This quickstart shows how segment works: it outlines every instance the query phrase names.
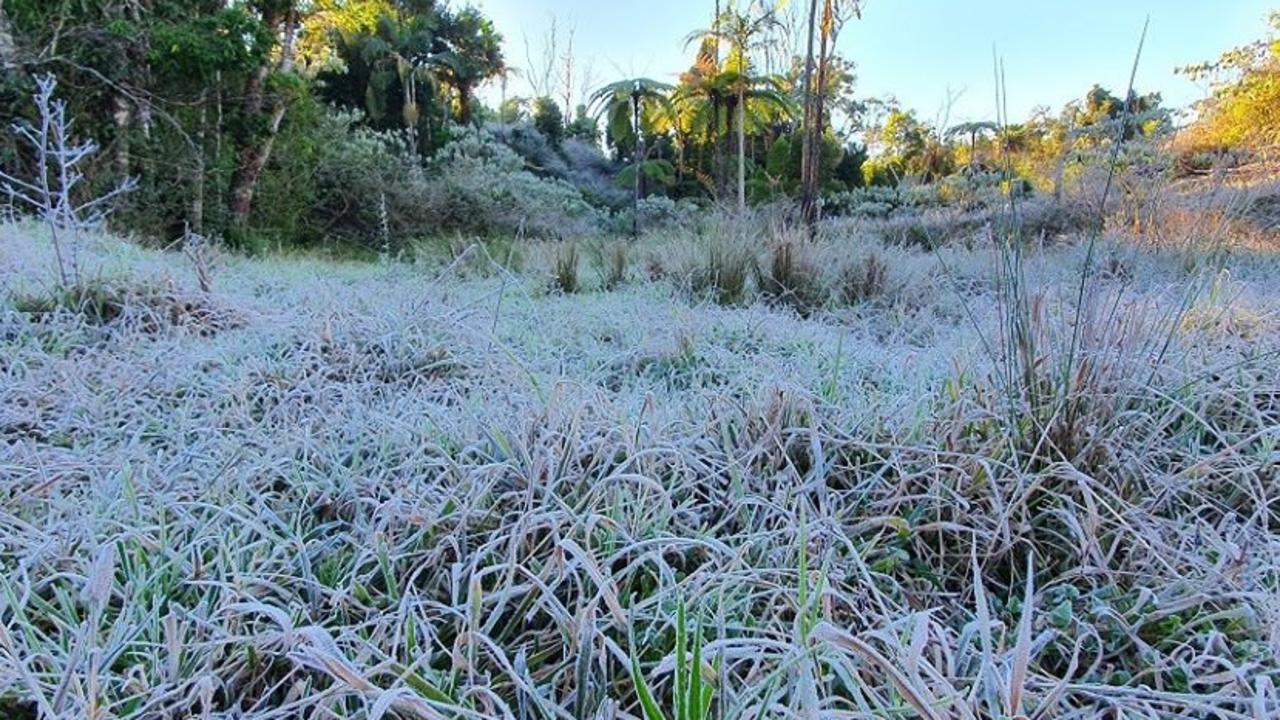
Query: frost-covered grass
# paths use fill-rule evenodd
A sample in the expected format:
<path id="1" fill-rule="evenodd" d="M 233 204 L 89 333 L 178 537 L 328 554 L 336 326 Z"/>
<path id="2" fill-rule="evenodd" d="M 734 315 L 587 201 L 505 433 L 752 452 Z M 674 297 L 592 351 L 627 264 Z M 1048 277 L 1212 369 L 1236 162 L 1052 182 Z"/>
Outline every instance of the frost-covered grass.
<path id="1" fill-rule="evenodd" d="M 843 264 L 876 254 L 888 276 L 866 296 L 801 315 L 749 292 L 743 305 L 722 306 L 689 294 L 689 275 L 708 256 L 702 240 L 652 240 L 628 250 L 628 280 L 608 292 L 585 247 L 578 294 L 550 291 L 558 247 L 531 246 L 510 273 L 477 247 L 454 262 L 341 263 L 304 257 L 222 260 L 210 296 L 200 295 L 185 260 L 102 237 L 86 248 L 88 275 L 123 301 L 108 319 L 49 302 L 49 249 L 33 229 L 0 229 L 0 717 L 13 718 L 604 718 L 642 715 L 634 669 L 670 718 L 675 687 L 689 688 L 696 633 L 712 717 L 1274 717 L 1280 713 L 1280 508 L 1276 507 L 1280 425 L 1280 259 L 1258 249 L 1225 255 L 1201 248 L 1162 250 L 1111 239 L 1100 248 L 1080 332 L 1070 325 L 1085 249 L 1070 242 L 1027 252 L 1017 295 L 990 247 L 919 253 L 835 237 L 803 258 L 834 288 Z"/>

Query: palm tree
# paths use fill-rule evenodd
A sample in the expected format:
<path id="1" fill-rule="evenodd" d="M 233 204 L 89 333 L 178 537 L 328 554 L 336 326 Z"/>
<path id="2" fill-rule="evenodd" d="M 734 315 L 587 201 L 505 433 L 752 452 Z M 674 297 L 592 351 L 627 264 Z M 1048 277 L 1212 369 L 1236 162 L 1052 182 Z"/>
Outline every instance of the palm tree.
<path id="1" fill-rule="evenodd" d="M 481 84 L 500 75 L 505 67 L 501 46 L 502 38 L 491 21 L 474 8 L 468 7 L 456 13 L 444 12 L 440 33 L 449 48 L 433 57 L 433 63 L 438 70 L 442 81 L 452 87 L 456 95 L 457 105 L 456 119 L 461 125 L 471 124 L 473 117 L 472 102 L 475 91 Z"/>
<path id="2" fill-rule="evenodd" d="M 719 41 L 715 34 L 704 31 L 691 36 L 691 41 L 701 36 L 701 44 L 693 66 L 680 77 L 680 83 L 672 99 L 679 111 L 676 124 L 682 138 L 701 136 L 705 147 L 712 149 L 711 165 L 712 180 L 704 182 L 715 195 L 724 192 L 726 171 L 725 152 L 721 134 L 721 117 L 730 92 L 723 75 L 719 55 Z"/>
<path id="3" fill-rule="evenodd" d="M 434 53 L 438 50 L 437 27 L 433 17 L 420 15 L 409 18 L 382 14 L 372 33 L 341 33 L 336 36 L 336 49 L 350 69 L 346 74 L 356 84 L 351 90 L 362 94 L 365 109 L 372 120 L 380 121 L 387 115 L 387 93 L 398 82 L 401 99 L 401 123 L 411 134 L 416 149 L 416 133 L 421 115 L 419 85 L 425 85 L 429 96 L 434 95 L 435 83 L 431 70 L 436 62 Z"/>
<path id="4" fill-rule="evenodd" d="M 645 105 L 649 105 L 660 114 L 671 115 L 671 102 L 669 96 L 673 89 L 670 85 L 646 78 L 637 78 L 613 83 L 600 88 L 591 96 L 591 104 L 599 107 L 598 114 L 607 117 L 607 127 L 614 138 L 623 139 L 634 135 L 636 146 L 634 161 L 633 238 L 639 236 L 639 205 L 646 152 L 644 140 L 643 125 Z"/>
<path id="5" fill-rule="evenodd" d="M 732 90 L 728 113 L 736 115 L 738 150 L 737 192 L 739 212 L 746 210 L 746 140 L 749 130 L 757 131 L 777 122 L 794 116 L 796 109 L 794 104 L 786 90 L 785 82 L 779 77 L 754 77 L 748 74 L 730 70 L 725 75 L 725 82 Z"/>
<path id="6" fill-rule="evenodd" d="M 948 139 L 967 135 L 970 140 L 970 171 L 976 171 L 979 166 L 977 159 L 977 144 L 979 137 L 988 133 L 996 133 L 999 128 L 997 124 L 989 121 L 982 121 L 958 124 L 949 129 L 946 133 Z"/>
<path id="7" fill-rule="evenodd" d="M 779 77 L 754 76 L 750 54 L 764 46 L 760 38 L 781 25 L 772 10 L 764 10 L 756 17 L 731 9 L 718 16 L 713 28 L 694 32 L 687 42 L 702 41 L 703 45 L 695 71 L 701 70 L 704 76 L 708 47 L 715 48 L 717 56 L 714 72 L 705 82 L 705 87 L 718 92 L 708 93 L 715 103 L 722 94 L 727 97 L 726 126 L 729 116 L 736 115 L 738 143 L 738 161 L 737 190 L 739 210 L 744 212 L 746 203 L 745 196 L 747 114 L 753 105 L 763 116 L 790 115 L 792 104 L 785 94 L 785 85 Z M 729 45 L 729 57 L 723 65 L 719 64 L 718 50 L 721 40 Z M 712 119 L 717 129 L 719 125 L 718 116 Z"/>

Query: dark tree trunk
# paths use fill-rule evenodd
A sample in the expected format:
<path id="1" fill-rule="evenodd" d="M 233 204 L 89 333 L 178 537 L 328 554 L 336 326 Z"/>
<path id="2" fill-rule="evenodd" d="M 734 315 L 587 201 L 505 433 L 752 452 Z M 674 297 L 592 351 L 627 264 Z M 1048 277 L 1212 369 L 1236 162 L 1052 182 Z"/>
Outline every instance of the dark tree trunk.
<path id="1" fill-rule="evenodd" d="M 833 0 L 824 0 L 823 19 L 818 33 L 820 40 L 815 77 L 810 93 L 811 113 L 813 121 L 806 128 L 807 158 L 804 181 L 806 186 L 803 213 L 810 240 L 814 238 L 821 213 L 819 201 L 821 168 L 824 144 L 825 114 L 825 93 L 835 22 Z M 816 12 L 816 1 L 812 9 Z"/>
<path id="2" fill-rule="evenodd" d="M 723 145 L 720 131 L 723 103 L 718 94 L 712 94 L 712 119 L 710 131 L 710 139 L 712 158 L 712 178 L 713 186 L 712 190 L 717 200 L 723 193 Z"/>
<path id="3" fill-rule="evenodd" d="M 813 86 L 815 58 L 814 57 L 817 13 L 819 0 L 810 0 L 806 62 L 804 74 L 804 121 L 802 131 L 801 174 L 802 195 L 801 200 L 801 213 L 804 223 L 812 232 L 817 223 L 816 190 L 810 182 L 812 157 L 812 140 L 811 127 L 817 121 L 814 103 L 815 94 Z"/>
<path id="4" fill-rule="evenodd" d="M 262 152 L 263 146 L 259 137 L 249 137 L 237 151 L 237 164 L 231 180 L 230 203 L 231 222 L 234 227 L 241 228 L 247 224 L 251 212 L 253 196 L 257 181 L 265 164 L 265 158 Z M 265 100 L 265 83 L 270 70 L 266 67 L 261 67 L 251 75 L 245 86 L 243 113 L 247 124 L 251 124 L 261 117 Z"/>
<path id="5" fill-rule="evenodd" d="M 265 65 L 251 75 L 246 84 L 244 104 L 245 121 L 251 125 L 263 121 L 264 125 L 259 132 L 249 134 L 238 151 L 237 167 L 232 179 L 230 208 L 232 227 L 242 228 L 247 225 L 252 209 L 254 193 L 259 179 L 268 161 L 287 107 L 285 98 L 271 98 L 269 109 L 266 91 L 267 81 L 273 69 Z M 264 18 L 265 23 L 283 35 L 280 61 L 274 70 L 278 72 L 292 71 L 294 42 L 298 24 L 297 9 L 291 9 Z"/>
<path id="6" fill-rule="evenodd" d="M 719 193 L 721 198 L 729 198 L 732 193 L 732 175 L 731 171 L 732 163 L 733 119 L 736 113 L 736 96 L 730 95 L 723 103 L 723 127 L 719 136 L 719 150 L 721 171 L 720 176 L 720 186 Z"/>
<path id="7" fill-rule="evenodd" d="M 817 73 L 813 102 L 816 121 L 810 131 L 812 135 L 811 149 L 812 156 L 810 166 L 810 181 L 815 199 L 820 189 L 819 184 L 826 117 L 825 112 L 825 93 L 827 85 L 829 65 L 830 33 L 832 19 L 832 0 L 826 0 L 823 20 L 820 33 L 820 45 L 818 58 Z"/>
<path id="8" fill-rule="evenodd" d="M 458 95 L 459 113 L 458 120 L 460 124 L 466 126 L 471 124 L 473 112 L 472 108 L 471 89 L 464 84 L 460 84 L 457 88 Z"/>

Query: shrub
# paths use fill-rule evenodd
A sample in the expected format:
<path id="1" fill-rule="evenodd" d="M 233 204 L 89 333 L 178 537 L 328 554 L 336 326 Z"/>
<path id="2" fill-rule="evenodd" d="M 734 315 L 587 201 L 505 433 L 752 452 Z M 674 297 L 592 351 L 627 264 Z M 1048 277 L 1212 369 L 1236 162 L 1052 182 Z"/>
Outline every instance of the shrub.
<path id="1" fill-rule="evenodd" d="M 675 200 L 666 196 L 657 195 L 641 199 L 638 206 L 640 231 L 644 234 L 666 234 L 693 230 L 697 227 L 702 216 L 702 210 L 695 202 L 688 200 Z M 611 225 L 614 232 L 621 234 L 631 233 L 633 212 L 632 207 L 627 207 L 614 215 Z"/>
<path id="2" fill-rule="evenodd" d="M 281 152 L 281 165 L 263 181 L 258 232 L 239 241 L 242 248 L 250 241 L 265 246 L 286 240 L 308 244 L 334 242 L 382 252 L 400 250 L 417 238 L 456 233 L 485 236 L 526 234 L 547 237 L 589 235 L 601 226 L 601 216 L 569 182 L 549 176 L 541 177 L 528 169 L 538 159 L 549 161 L 555 173 L 568 174 L 569 169 L 541 135 L 530 126 L 501 127 L 506 143 L 487 130 L 467 130 L 445 145 L 425 168 L 412 147 L 411 139 L 404 131 L 376 131 L 359 125 L 357 113 L 331 113 L 317 119 L 305 147 L 292 154 Z M 297 181 L 276 182 L 273 177 L 306 176 L 305 187 Z"/>
<path id="3" fill-rule="evenodd" d="M 357 126 L 358 116 L 349 113 L 327 115 L 316 127 L 318 152 L 314 168 L 315 192 L 307 234 L 312 241 L 334 241 L 380 250 L 397 248 L 429 229 L 416 203 L 422 177 L 414 170 L 415 158 L 403 133 L 392 131 L 377 131 Z"/>
<path id="4" fill-rule="evenodd" d="M 935 183 L 926 184 L 876 185 L 830 195 L 824 203 L 824 211 L 828 216 L 885 219 L 902 214 L 937 208 L 954 208 L 964 211 L 990 210 L 998 208 L 1007 203 L 1010 187 L 1014 189 L 1019 197 L 1030 195 L 1031 185 L 1023 179 L 1017 179 L 1010 183 L 1005 181 L 1002 173 L 973 172 L 953 174 Z"/>
<path id="5" fill-rule="evenodd" d="M 1097 224 L 1096 211 L 1083 203 L 1067 201 L 1060 202 L 1044 199 L 1019 203 L 1017 215 L 1000 214 L 993 219 L 993 226 L 997 235 L 1010 235 L 1026 242 L 1054 239 L 1095 229 Z"/>
<path id="6" fill-rule="evenodd" d="M 109 328 L 122 326 L 135 328 L 145 333 L 157 333 L 169 328 L 183 327 L 202 335 L 210 335 L 239 325 L 239 320 L 234 314 L 216 307 L 205 296 L 188 296 L 158 284 L 141 284 L 109 280 L 84 280 L 79 283 L 41 293 L 17 295 L 10 299 L 14 310 L 37 321 L 46 321 L 61 315 L 69 315 L 88 325 Z"/>
<path id="7" fill-rule="evenodd" d="M 564 139 L 565 129 L 564 115 L 555 100 L 549 97 L 539 97 L 534 101 L 533 120 L 534 127 L 547 138 L 551 145 L 558 147 Z"/>
<path id="8" fill-rule="evenodd" d="M 630 200 L 630 194 L 614 182 L 617 168 L 597 145 L 572 138 L 557 139 L 548 136 L 527 121 L 507 124 L 489 124 L 485 129 L 496 141 L 510 148 L 524 160 L 526 169 L 540 177 L 560 180 L 573 185 L 590 205 L 602 208 L 620 208 Z"/>
<path id="9" fill-rule="evenodd" d="M 484 130 L 469 130 L 441 150 L 430 166 L 432 175 L 423 185 L 421 204 L 423 212 L 434 220 L 433 231 L 455 231 L 479 234 L 523 232 L 534 236 L 559 238 L 588 235 L 600 228 L 601 217 L 572 185 L 562 180 L 540 178 L 527 170 L 522 157 Z"/>
<path id="10" fill-rule="evenodd" d="M 79 285 L 82 279 L 80 257 L 83 232 L 101 223 L 114 199 L 132 190 L 137 184 L 130 179 L 105 194 L 87 199 L 83 198 L 84 165 L 98 150 L 93 143 L 76 144 L 73 138 L 73 122 L 68 116 L 66 102 L 56 98 L 57 81 L 52 75 L 38 79 L 34 101 L 39 119 L 39 123 L 14 126 L 14 134 L 27 145 L 35 160 L 37 177 L 23 180 L 0 170 L 0 191 L 12 201 L 17 200 L 44 223 L 53 246 L 56 276 L 61 286 Z"/>
<path id="11" fill-rule="evenodd" d="M 561 145 L 560 150 L 567 167 L 567 173 L 563 179 L 574 185 L 588 202 L 597 207 L 615 209 L 626 206 L 631 200 L 631 193 L 617 185 L 615 181 L 618 170 L 614 162 L 603 153 L 597 144 L 580 139 L 568 138 Z"/>

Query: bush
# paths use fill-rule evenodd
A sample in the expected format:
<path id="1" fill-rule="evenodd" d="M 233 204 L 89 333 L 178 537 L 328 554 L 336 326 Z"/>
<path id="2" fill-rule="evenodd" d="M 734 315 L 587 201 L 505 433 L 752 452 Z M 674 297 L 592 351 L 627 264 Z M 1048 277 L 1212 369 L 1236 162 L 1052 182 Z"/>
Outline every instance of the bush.
<path id="1" fill-rule="evenodd" d="M 381 252 L 401 250 L 417 238 L 454 233 L 477 235 L 531 234 L 550 238 L 592 234 L 601 226 L 601 216 L 567 181 L 538 175 L 527 169 L 537 161 L 547 161 L 558 174 L 570 172 L 558 153 L 530 126 L 505 127 L 502 143 L 488 131 L 466 130 L 443 147 L 425 168 L 412 147 L 411 139 L 404 131 L 379 131 L 360 126 L 358 113 L 327 113 L 293 133 L 283 133 L 281 152 L 270 173 L 265 174 L 257 207 L 254 232 L 238 239 L 241 248 L 294 244 L 336 243 Z"/>
<path id="2" fill-rule="evenodd" d="M 510 148 L 524 160 L 526 169 L 540 177 L 562 180 L 574 186 L 583 196 L 584 200 L 596 207 L 616 209 L 624 206 L 630 199 L 630 194 L 614 182 L 617 170 L 614 164 L 596 145 L 573 138 L 558 139 L 546 135 L 533 125 L 526 122 L 505 124 L 489 124 L 485 129 L 495 140 Z"/>
<path id="3" fill-rule="evenodd" d="M 37 322 L 45 322 L 60 316 L 73 317 L 87 325 L 112 329 L 130 328 L 148 334 L 155 334 L 178 328 L 208 336 L 239 326 L 240 320 L 236 314 L 213 305 L 207 297 L 183 294 L 170 287 L 154 284 L 143 284 L 114 280 L 96 279 L 41 293 L 16 295 L 10 298 L 13 309 Z"/>
<path id="4" fill-rule="evenodd" d="M 430 177 L 423 185 L 420 202 L 423 212 L 433 220 L 433 231 L 485 234 L 522 233 L 540 237 L 561 238 L 588 235 L 600 229 L 602 217 L 571 184 L 562 180 L 541 178 L 526 170 L 522 157 L 485 130 L 469 130 L 443 148 L 430 165 Z"/>
<path id="5" fill-rule="evenodd" d="M 314 171 L 315 185 L 309 233 L 315 239 L 328 240 L 381 250 L 398 248 L 425 230 L 424 221 L 416 207 L 415 184 L 421 181 L 414 169 L 415 161 L 405 136 L 398 132 L 381 132 L 355 126 L 358 116 L 346 113 L 327 116 L 317 128 L 318 155 Z"/>
<path id="6" fill-rule="evenodd" d="M 628 271 L 629 257 L 627 245 L 622 242 L 614 242 L 606 249 L 602 249 L 600 259 L 602 286 L 605 290 L 614 290 L 626 282 Z"/>
<path id="7" fill-rule="evenodd" d="M 574 185 L 588 202 L 599 208 L 619 209 L 627 205 L 633 197 L 626 189 L 619 187 L 615 180 L 618 169 L 612 160 L 605 155 L 596 144 L 579 139 L 569 138 L 561 144 L 560 150 L 567 166 L 567 173 L 563 179 Z"/>
<path id="8" fill-rule="evenodd" d="M 564 116 L 558 104 L 551 97 L 541 97 L 534 100 L 533 122 L 536 129 L 549 140 L 552 145 L 558 147 L 564 138 L 565 130 L 565 123 Z"/>
<path id="9" fill-rule="evenodd" d="M 645 234 L 670 233 L 695 229 L 702 215 L 702 209 L 692 200 L 674 200 L 668 197 L 659 195 L 641 199 L 638 206 L 640 231 Z M 628 207 L 614 214 L 612 225 L 614 231 L 620 234 L 631 233 L 634 210 Z"/>
<path id="10" fill-rule="evenodd" d="M 899 214 L 943 207 L 955 208 L 967 211 L 998 208 L 1007 203 L 1010 188 L 1014 189 L 1018 197 L 1027 197 L 1031 190 L 1030 184 L 1020 178 L 1008 183 L 1001 173 L 979 172 L 975 173 L 956 173 L 932 184 L 905 184 L 894 186 L 876 185 L 835 194 L 825 199 L 824 210 L 828 216 L 886 219 Z"/>
<path id="11" fill-rule="evenodd" d="M 898 189 L 888 187 L 872 186 L 832 195 L 824 200 L 824 213 L 832 217 L 854 217 L 880 219 L 888 217 L 905 204 L 905 199 Z"/>

